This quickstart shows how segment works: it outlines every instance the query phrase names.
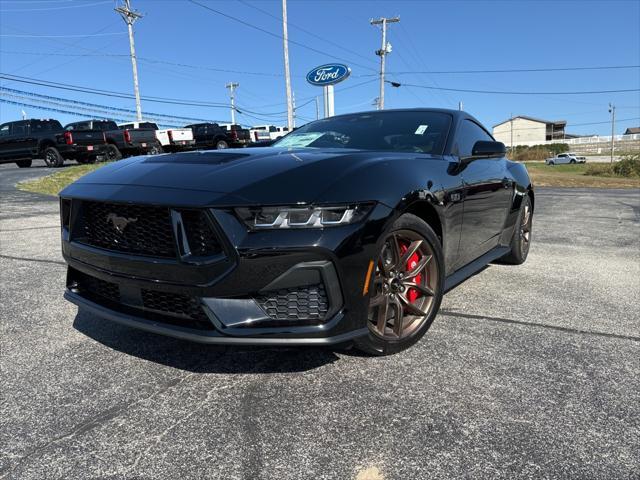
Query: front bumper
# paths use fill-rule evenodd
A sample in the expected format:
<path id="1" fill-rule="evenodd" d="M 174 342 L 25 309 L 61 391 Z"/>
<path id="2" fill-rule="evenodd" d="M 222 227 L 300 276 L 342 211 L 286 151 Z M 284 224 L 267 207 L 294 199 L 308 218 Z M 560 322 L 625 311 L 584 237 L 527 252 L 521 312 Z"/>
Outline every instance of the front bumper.
<path id="1" fill-rule="evenodd" d="M 367 334 L 366 320 L 369 299 L 362 292 L 369 262 L 375 256 L 377 240 L 391 212 L 386 206 L 378 205 L 364 223 L 332 228 L 249 232 L 229 209 L 209 209 L 223 243 L 224 255 L 202 262 L 187 258 L 159 259 L 104 250 L 75 241 L 67 230 L 63 230 L 63 255 L 69 266 L 66 298 L 80 307 L 106 319 L 144 330 L 184 339 L 207 343 L 307 345 L 340 343 Z M 148 292 L 169 298 L 192 298 L 205 314 L 197 326 L 173 316 L 169 318 L 154 305 L 150 307 L 140 299 Z M 85 294 L 76 280 L 83 275 L 110 284 L 118 285 L 119 295 L 115 301 Z"/>

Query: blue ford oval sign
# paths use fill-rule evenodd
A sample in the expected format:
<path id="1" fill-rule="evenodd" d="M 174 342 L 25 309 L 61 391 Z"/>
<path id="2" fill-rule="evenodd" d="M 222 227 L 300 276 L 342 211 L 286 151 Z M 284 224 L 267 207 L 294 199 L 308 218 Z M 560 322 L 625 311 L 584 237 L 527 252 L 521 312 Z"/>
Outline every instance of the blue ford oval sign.
<path id="1" fill-rule="evenodd" d="M 334 84 L 342 81 L 349 77 L 351 70 L 346 65 L 340 64 L 327 64 L 315 68 L 308 73 L 306 77 L 308 82 L 317 86 L 325 86 Z"/>

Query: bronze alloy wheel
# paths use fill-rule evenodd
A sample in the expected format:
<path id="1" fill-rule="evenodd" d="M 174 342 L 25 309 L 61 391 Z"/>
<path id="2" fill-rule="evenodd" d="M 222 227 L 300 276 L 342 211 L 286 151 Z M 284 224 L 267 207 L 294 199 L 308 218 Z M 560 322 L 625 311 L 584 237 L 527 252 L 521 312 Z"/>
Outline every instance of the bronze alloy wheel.
<path id="1" fill-rule="evenodd" d="M 520 233 L 521 239 L 520 244 L 521 254 L 523 258 L 526 258 L 529 249 L 531 237 L 531 233 L 532 221 L 531 210 L 529 201 L 525 201 L 523 208 L 522 217 L 520 227 Z"/>
<path id="2" fill-rule="evenodd" d="M 398 230 L 393 232 L 386 238 L 376 265 L 369 310 L 368 325 L 371 332 L 384 340 L 398 340 L 406 338 L 419 329 L 430 316 L 434 307 L 439 278 L 437 263 L 430 245 L 419 233 L 409 230 Z"/>

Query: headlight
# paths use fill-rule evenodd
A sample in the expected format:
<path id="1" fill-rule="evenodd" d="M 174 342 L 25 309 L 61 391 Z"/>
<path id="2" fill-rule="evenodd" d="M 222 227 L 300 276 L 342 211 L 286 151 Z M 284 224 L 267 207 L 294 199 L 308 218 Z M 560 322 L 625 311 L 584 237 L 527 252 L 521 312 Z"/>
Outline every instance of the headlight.
<path id="1" fill-rule="evenodd" d="M 261 207 L 237 208 L 236 213 L 250 229 L 308 228 L 322 228 L 350 224 L 363 220 L 373 208 L 373 203 L 365 203 L 336 206 L 327 206 L 291 207 L 287 206 L 277 207 Z"/>

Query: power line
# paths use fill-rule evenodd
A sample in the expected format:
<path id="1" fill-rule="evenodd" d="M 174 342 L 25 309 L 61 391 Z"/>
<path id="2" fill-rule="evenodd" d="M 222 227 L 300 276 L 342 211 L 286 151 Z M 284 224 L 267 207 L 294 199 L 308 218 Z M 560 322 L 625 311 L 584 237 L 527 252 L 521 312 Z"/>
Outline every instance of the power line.
<path id="1" fill-rule="evenodd" d="M 340 44 L 331 40 L 327 39 L 299 26 L 292 23 L 288 21 L 288 25 L 293 27 L 298 30 L 299 30 L 312 37 L 329 44 L 342 50 L 352 54 L 369 62 L 376 63 L 367 57 L 364 57 L 363 55 Z M 270 17 L 277 20 L 281 20 L 278 16 L 274 15 L 269 12 L 251 4 L 244 0 L 237 0 L 241 3 Z"/>
<path id="2" fill-rule="evenodd" d="M 47 11 L 68 9 L 89 7 L 99 5 L 108 4 L 112 2 L 107 0 L 88 4 L 79 3 L 75 5 L 64 6 L 58 7 L 36 8 L 28 9 L 0 9 L 0 13 L 13 12 L 26 12 Z"/>
<path id="3" fill-rule="evenodd" d="M 106 32 L 108 33 L 84 34 L 62 35 L 43 35 L 21 34 L 0 34 L 0 37 L 23 38 L 76 38 L 99 37 L 104 36 L 125 35 L 127 32 Z"/>
<path id="4" fill-rule="evenodd" d="M 283 40 L 283 36 L 270 31 L 258 26 L 252 24 L 236 17 L 232 16 L 203 4 L 195 0 L 187 0 L 190 2 L 212 12 L 244 25 L 278 39 Z M 290 43 L 314 52 L 324 56 L 328 54 L 325 52 L 306 45 L 297 41 L 289 40 Z M 334 56 L 337 60 L 341 60 L 368 70 L 373 70 L 371 67 L 365 66 L 349 60 L 347 59 Z"/>
<path id="5" fill-rule="evenodd" d="M 551 92 L 534 92 L 512 91 L 499 91 L 479 90 L 463 89 L 429 86 L 386 81 L 396 87 L 405 86 L 409 87 L 459 92 L 502 95 L 577 95 L 596 94 L 615 93 L 638 92 L 640 89 L 626 89 L 610 90 L 588 91 Z"/>
<path id="6" fill-rule="evenodd" d="M 0 86 L 0 91 L 4 91 L 13 94 L 22 95 L 39 99 L 58 101 L 81 106 L 95 107 L 104 110 L 135 114 L 136 110 L 108 106 L 104 105 L 70 99 L 42 94 Z M 145 116 L 160 117 L 168 118 L 178 120 L 196 121 L 200 122 L 211 121 L 206 119 L 166 114 L 154 112 L 145 112 Z"/>
<path id="7" fill-rule="evenodd" d="M 535 68 L 513 69 L 478 70 L 461 70 L 439 71 L 409 71 L 389 72 L 395 75 L 414 74 L 473 74 L 496 73 L 521 73 L 544 72 L 567 71 L 603 70 L 626 69 L 635 69 L 640 68 L 640 65 L 618 65 L 616 66 L 599 66 L 577 67 L 549 68 Z"/>

